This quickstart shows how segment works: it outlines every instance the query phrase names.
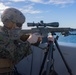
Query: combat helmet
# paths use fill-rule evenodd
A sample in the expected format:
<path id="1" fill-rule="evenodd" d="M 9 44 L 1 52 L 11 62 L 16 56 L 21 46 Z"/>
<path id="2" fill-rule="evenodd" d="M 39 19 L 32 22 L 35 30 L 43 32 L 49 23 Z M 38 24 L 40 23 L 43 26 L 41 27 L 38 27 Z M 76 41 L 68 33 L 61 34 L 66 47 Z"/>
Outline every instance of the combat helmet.
<path id="1" fill-rule="evenodd" d="M 6 9 L 5 9 L 1 16 L 1 20 L 3 23 L 7 20 L 9 20 L 16 23 L 17 26 L 21 27 L 22 25 L 25 21 L 25 17 L 22 12 L 15 8 L 8 8 Z"/>

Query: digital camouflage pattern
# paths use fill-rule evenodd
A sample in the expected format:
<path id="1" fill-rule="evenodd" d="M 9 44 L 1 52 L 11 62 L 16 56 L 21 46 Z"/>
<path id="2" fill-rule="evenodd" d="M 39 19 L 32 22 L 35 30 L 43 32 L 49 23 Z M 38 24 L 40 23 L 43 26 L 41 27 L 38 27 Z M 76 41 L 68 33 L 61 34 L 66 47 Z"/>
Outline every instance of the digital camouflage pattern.
<path id="1" fill-rule="evenodd" d="M 25 21 L 25 17 L 22 12 L 15 8 L 8 8 L 6 9 L 5 9 L 1 15 L 1 21 L 4 23 L 7 19 L 15 23 L 18 23 L 23 24 Z"/>
<path id="2" fill-rule="evenodd" d="M 27 41 L 23 42 L 18 38 L 19 39 L 16 38 L 15 40 L 15 36 L 13 40 L 12 37 L 9 35 L 11 34 L 9 30 L 7 28 L 3 27 L 0 29 L 1 30 L 0 33 L 0 58 L 7 58 L 11 60 L 12 60 L 12 62 L 16 64 L 17 63 L 21 60 L 28 55 L 32 53 L 31 46 L 29 42 Z M 14 30 L 13 33 L 15 33 Z M 19 35 L 19 37 L 20 37 L 20 36 Z"/>

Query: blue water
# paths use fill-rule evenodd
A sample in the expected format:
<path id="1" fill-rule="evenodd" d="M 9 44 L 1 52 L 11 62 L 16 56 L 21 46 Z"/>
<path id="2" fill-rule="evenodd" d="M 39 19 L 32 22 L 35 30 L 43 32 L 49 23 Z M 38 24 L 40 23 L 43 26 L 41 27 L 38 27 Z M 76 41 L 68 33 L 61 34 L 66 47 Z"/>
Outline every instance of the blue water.
<path id="1" fill-rule="evenodd" d="M 75 43 L 76 45 L 76 35 L 74 35 L 64 36 L 60 35 L 58 41 L 61 42 L 71 43 Z"/>

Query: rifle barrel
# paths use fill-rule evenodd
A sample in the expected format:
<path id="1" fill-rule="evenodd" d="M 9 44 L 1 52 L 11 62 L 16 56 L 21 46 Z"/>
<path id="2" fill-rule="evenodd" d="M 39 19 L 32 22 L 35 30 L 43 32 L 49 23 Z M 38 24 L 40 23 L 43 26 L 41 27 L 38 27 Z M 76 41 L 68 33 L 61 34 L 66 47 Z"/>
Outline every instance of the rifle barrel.
<path id="1" fill-rule="evenodd" d="M 72 31 L 76 31 L 76 29 L 68 28 L 47 28 L 42 27 L 38 28 L 34 28 L 26 30 L 22 30 L 22 32 L 27 34 L 30 33 L 34 33 L 39 32 L 37 33 L 42 33 L 45 34 L 43 33 L 54 32 L 67 32 Z"/>

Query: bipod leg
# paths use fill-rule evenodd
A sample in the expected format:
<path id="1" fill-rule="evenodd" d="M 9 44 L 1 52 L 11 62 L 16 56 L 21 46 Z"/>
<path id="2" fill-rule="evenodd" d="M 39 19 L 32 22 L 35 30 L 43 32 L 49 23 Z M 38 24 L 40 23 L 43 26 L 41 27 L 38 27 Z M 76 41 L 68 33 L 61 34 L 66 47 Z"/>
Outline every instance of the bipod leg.
<path id="1" fill-rule="evenodd" d="M 73 75 L 71 70 L 68 65 L 60 49 L 56 38 L 55 39 L 54 41 L 58 51 L 59 52 L 62 59 L 70 75 Z"/>
<path id="2" fill-rule="evenodd" d="M 53 51 L 52 53 L 53 49 L 53 43 L 54 42 L 50 41 L 48 43 L 48 48 L 49 48 L 47 61 L 46 71 L 46 75 L 49 75 L 50 71 L 50 67 L 52 64 L 52 55 Z"/>
<path id="3" fill-rule="evenodd" d="M 45 53 L 42 64 L 41 63 L 41 67 L 40 70 L 39 75 L 41 75 L 44 68 L 44 67 L 46 60 L 48 53 L 49 49 L 48 51 L 48 47 L 47 50 Z"/>

